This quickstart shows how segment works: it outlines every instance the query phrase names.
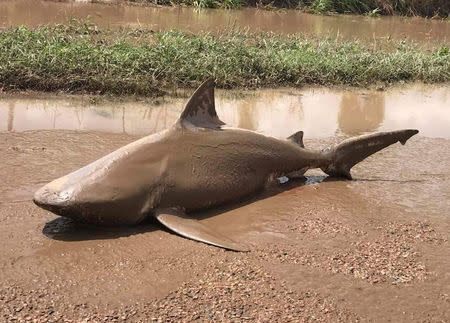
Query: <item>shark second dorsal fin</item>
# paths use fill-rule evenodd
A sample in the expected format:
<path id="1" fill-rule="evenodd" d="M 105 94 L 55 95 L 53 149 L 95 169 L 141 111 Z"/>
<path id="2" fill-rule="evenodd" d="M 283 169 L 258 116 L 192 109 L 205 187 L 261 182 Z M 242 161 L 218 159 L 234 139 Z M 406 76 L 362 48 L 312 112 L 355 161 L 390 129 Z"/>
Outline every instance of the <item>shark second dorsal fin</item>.
<path id="1" fill-rule="evenodd" d="M 290 141 L 296 144 L 302 148 L 304 148 L 305 147 L 303 141 L 303 131 L 299 131 L 295 133 L 287 138 Z"/>
<path id="2" fill-rule="evenodd" d="M 216 129 L 225 124 L 218 117 L 215 109 L 214 90 L 214 81 L 210 79 L 200 85 L 189 100 L 182 113 L 179 120 L 181 124 L 187 127 L 196 127 Z"/>

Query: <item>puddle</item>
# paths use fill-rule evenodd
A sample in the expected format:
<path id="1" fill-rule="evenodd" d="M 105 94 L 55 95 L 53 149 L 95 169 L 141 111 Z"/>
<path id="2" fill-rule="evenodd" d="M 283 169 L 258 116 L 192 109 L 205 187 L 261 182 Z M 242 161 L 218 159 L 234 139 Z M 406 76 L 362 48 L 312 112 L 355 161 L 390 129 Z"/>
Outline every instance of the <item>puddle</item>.
<path id="1" fill-rule="evenodd" d="M 294 89 L 264 89 L 256 91 L 216 91 L 216 105 L 220 118 L 229 125 L 257 131 L 277 137 L 286 137 L 299 130 L 304 130 L 306 138 L 320 138 L 333 137 L 337 135 L 350 136 L 376 131 L 381 131 L 405 128 L 418 128 L 423 136 L 434 138 L 450 138 L 450 86 L 429 86 L 416 84 L 408 86 L 392 88 L 385 92 L 357 89 L 344 90 L 322 88 L 298 90 Z M 136 135 L 145 135 L 157 132 L 167 128 L 177 120 L 188 98 L 163 98 L 157 105 L 139 102 L 120 102 L 106 101 L 94 104 L 84 97 L 66 96 L 35 97 L 16 95 L 6 95 L 0 98 L 0 131 L 19 132 L 29 130 L 59 129 L 96 131 L 112 133 L 124 133 Z"/>
<path id="2" fill-rule="evenodd" d="M 0 189 L 0 194 L 2 198 L 0 201 L 0 205 L 7 203 L 13 203 L 29 201 L 33 195 L 35 191 L 47 183 L 45 182 L 39 182 L 37 183 L 33 183 L 17 187 L 12 188 Z"/>
<path id="3" fill-rule="evenodd" d="M 424 261 L 428 271 L 438 274 L 414 286 L 421 286 L 420 298 L 408 299 L 409 304 L 421 304 L 425 292 L 432 308 L 449 305 L 439 298 L 439 286 L 448 286 L 448 257 L 442 257 L 449 245 L 436 245 L 421 239 L 436 233 L 448 238 L 450 189 L 450 140 L 430 137 L 450 137 L 450 92 L 448 86 L 410 85 L 381 92 L 358 89 L 270 89 L 255 91 L 217 91 L 218 114 L 229 124 L 256 130 L 282 138 L 300 129 L 306 130 L 307 146 L 320 149 L 337 135 L 347 136 L 368 131 L 416 127 L 423 131 L 404 146 L 396 145 L 352 168 L 355 181 L 326 179 L 318 170 L 308 174 L 307 180 L 276 185 L 244 201 L 199 212 L 199 219 L 222 234 L 251 247 L 252 252 L 236 255 L 180 237 L 165 230 L 151 220 L 138 226 L 99 229 L 78 225 L 36 207 L 31 201 L 31 195 L 40 185 L 89 163 L 135 139 L 125 133 L 142 135 L 161 130 L 174 122 L 187 99 L 166 98 L 158 105 L 131 102 L 112 102 L 90 103 L 88 98 L 80 96 L 18 95 L 0 94 L 0 281 L 8 292 L 16 285 L 37 292 L 32 295 L 24 293 L 7 294 L 6 300 L 22 295 L 36 304 L 35 299 L 49 308 L 55 304 L 70 310 L 82 303 L 88 308 L 129 308 L 135 304 L 151 304 L 164 298 L 185 282 L 201 280 L 205 272 L 228 278 L 219 267 L 247 258 L 252 265 L 261 261 L 278 267 L 286 262 L 309 271 L 314 283 L 323 287 L 322 274 L 330 275 L 352 293 L 358 283 L 375 301 L 364 304 L 364 308 L 392 294 L 392 289 L 403 291 L 399 298 L 403 300 L 410 295 L 410 288 L 393 287 L 389 280 L 372 285 L 351 274 L 333 274 L 329 266 L 337 255 L 356 253 L 362 267 L 368 269 L 365 254 L 384 264 L 375 274 L 384 278 L 386 266 L 402 273 L 420 273 Z M 23 131 L 32 129 L 73 129 L 82 131 Z M 327 286 L 323 289 L 334 290 L 336 299 L 343 295 L 342 290 Z M 350 258 L 343 258 L 342 269 L 354 264 Z M 400 246 L 412 255 L 404 259 Z M 423 221 L 430 221 L 430 226 L 420 226 Z"/>
<path id="4" fill-rule="evenodd" d="M 326 16 L 306 14 L 296 10 L 265 11 L 252 8 L 246 8 L 238 10 L 203 9 L 172 7 L 151 8 L 134 6 L 118 5 L 105 5 L 87 2 L 61 2 L 30 0 L 0 1 L 0 28 L 23 25 L 34 27 L 44 24 L 65 23 L 71 17 L 84 19 L 89 16 L 91 21 L 101 26 L 110 27 L 126 26 L 135 27 L 146 27 L 155 30 L 180 29 L 194 32 L 203 31 L 215 32 L 235 28 L 247 28 L 251 31 L 270 31 L 287 34 L 294 33 L 307 33 L 321 36 L 332 35 L 338 35 L 346 39 L 355 38 L 369 40 L 380 37 L 386 37 L 398 39 L 408 38 L 425 43 L 444 42 L 448 41 L 450 33 L 450 24 L 444 21 L 416 18 L 386 17 L 373 18 L 361 16 Z"/>

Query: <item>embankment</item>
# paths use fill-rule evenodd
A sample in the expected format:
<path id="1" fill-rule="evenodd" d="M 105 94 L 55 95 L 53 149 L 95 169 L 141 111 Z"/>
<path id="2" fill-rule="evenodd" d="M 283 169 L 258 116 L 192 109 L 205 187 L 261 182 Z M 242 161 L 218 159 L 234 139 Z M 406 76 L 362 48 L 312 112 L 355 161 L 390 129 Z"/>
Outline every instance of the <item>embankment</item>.
<path id="1" fill-rule="evenodd" d="M 420 81 L 429 83 L 450 82 L 450 52 L 448 46 L 444 44 L 432 49 L 424 49 L 417 45 L 403 41 L 385 40 L 367 44 L 339 39 L 316 39 L 300 35 L 280 36 L 269 33 L 253 34 L 238 31 L 228 32 L 221 35 L 203 34 L 196 35 L 174 31 L 154 32 L 142 29 L 126 30 L 100 30 L 95 26 L 84 23 L 66 26 L 42 27 L 34 30 L 22 27 L 0 31 L 0 87 L 4 90 L 26 90 L 122 94 L 161 95 L 163 89 L 177 87 L 194 87 L 208 77 L 217 78 L 218 86 L 226 88 L 278 86 L 333 85 L 367 86 L 379 83 L 386 84 L 402 81 Z"/>

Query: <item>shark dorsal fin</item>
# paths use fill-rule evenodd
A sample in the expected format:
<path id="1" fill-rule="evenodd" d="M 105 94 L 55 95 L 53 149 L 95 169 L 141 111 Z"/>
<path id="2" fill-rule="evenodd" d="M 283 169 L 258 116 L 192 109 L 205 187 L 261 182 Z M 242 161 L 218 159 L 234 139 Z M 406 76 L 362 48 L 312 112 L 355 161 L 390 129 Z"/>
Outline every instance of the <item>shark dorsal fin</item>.
<path id="1" fill-rule="evenodd" d="M 210 128 L 214 129 L 226 124 L 218 118 L 215 108 L 214 91 L 214 80 L 210 79 L 200 85 L 189 100 L 179 119 L 182 125 L 189 127 L 193 127 Z"/>
<path id="2" fill-rule="evenodd" d="M 289 140 L 294 143 L 303 148 L 305 147 L 303 141 L 303 131 L 299 131 L 295 133 L 287 138 Z"/>

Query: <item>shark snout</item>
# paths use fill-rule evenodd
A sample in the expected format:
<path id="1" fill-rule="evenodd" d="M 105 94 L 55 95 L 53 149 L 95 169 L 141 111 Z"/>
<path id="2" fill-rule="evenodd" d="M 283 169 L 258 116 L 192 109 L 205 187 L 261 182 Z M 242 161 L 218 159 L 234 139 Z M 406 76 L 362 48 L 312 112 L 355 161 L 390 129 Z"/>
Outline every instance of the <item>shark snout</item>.
<path id="1" fill-rule="evenodd" d="M 36 191 L 33 197 L 33 202 L 38 206 L 44 209 L 52 212 L 58 215 L 65 216 L 72 214 L 74 210 L 73 197 L 73 189 L 69 188 L 59 189 L 55 189 L 53 183 L 48 184 Z"/>

